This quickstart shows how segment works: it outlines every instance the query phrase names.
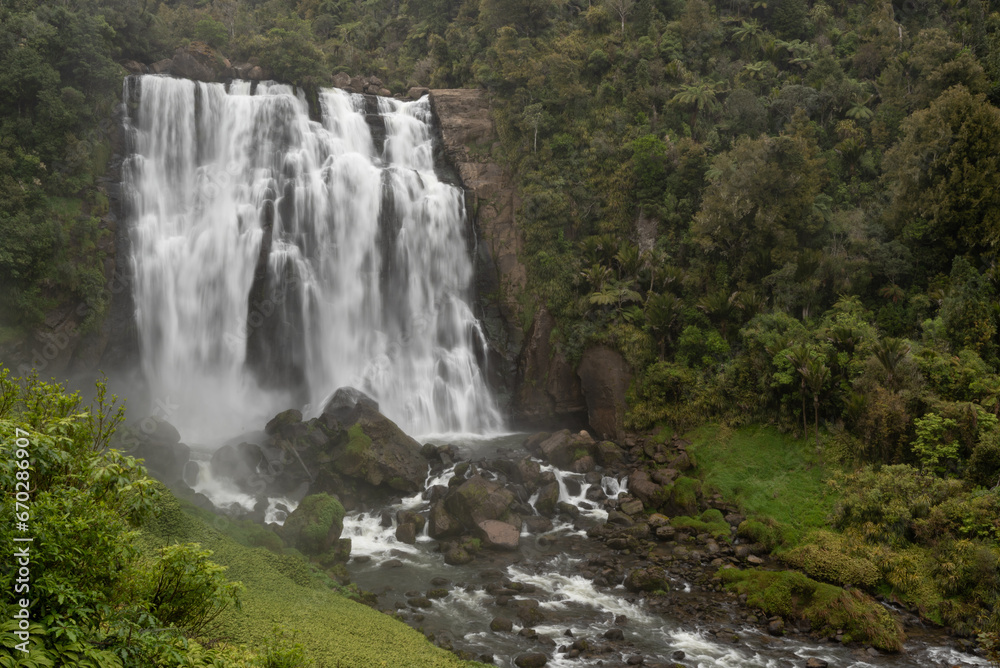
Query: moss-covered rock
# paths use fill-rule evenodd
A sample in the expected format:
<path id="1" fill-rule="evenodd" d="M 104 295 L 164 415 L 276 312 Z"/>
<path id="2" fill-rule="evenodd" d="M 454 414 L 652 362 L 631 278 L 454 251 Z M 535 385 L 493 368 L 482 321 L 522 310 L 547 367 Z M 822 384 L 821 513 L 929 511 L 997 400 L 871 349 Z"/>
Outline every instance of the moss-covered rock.
<path id="1" fill-rule="evenodd" d="M 815 531 L 808 536 L 803 544 L 781 555 L 781 560 L 790 565 L 800 569 L 812 577 L 822 581 L 840 585 L 858 585 L 871 589 L 880 581 L 881 575 L 876 565 L 869 559 L 863 555 L 855 553 L 841 535 L 828 531 Z"/>
<path id="2" fill-rule="evenodd" d="M 697 533 L 708 533 L 716 540 L 731 541 L 731 527 L 725 520 L 721 512 L 716 509 L 708 509 L 697 518 L 685 516 L 679 516 L 670 519 L 670 525 L 676 529 L 690 529 Z"/>
<path id="3" fill-rule="evenodd" d="M 667 514 L 672 516 L 681 515 L 693 517 L 698 515 L 699 507 L 699 498 L 701 494 L 701 483 L 697 479 L 681 476 L 672 485 L 664 489 L 669 489 L 669 497 L 664 507 Z"/>
<path id="4" fill-rule="evenodd" d="M 752 543 L 758 543 L 764 546 L 769 551 L 780 545 L 783 541 L 783 534 L 778 524 L 770 519 L 747 519 L 740 523 L 737 528 L 737 536 Z"/>
<path id="5" fill-rule="evenodd" d="M 831 634 L 843 629 L 845 640 L 868 643 L 885 651 L 901 651 L 905 637 L 901 626 L 884 607 L 867 595 L 856 589 L 846 590 L 836 586 L 818 582 L 797 571 L 740 570 L 731 568 L 721 570 L 719 574 L 729 589 L 747 596 L 746 605 L 762 609 L 766 614 L 787 617 L 801 617 L 809 621 L 813 629 L 823 635 Z"/>
<path id="6" fill-rule="evenodd" d="M 287 543 L 307 555 L 318 556 L 330 550 L 337 542 L 343 529 L 344 508 L 336 497 L 324 493 L 307 496 L 289 516 L 283 526 L 283 534 Z"/>

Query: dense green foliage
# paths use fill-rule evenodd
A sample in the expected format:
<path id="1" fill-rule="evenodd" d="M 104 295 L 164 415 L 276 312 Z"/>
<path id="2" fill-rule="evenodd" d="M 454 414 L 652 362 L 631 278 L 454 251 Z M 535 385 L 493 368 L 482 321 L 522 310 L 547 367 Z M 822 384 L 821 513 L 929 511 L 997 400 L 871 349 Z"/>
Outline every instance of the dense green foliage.
<path id="1" fill-rule="evenodd" d="M 0 371 L 0 485 L 4 517 L 26 522 L 28 531 L 19 531 L 13 520 L 0 526 L 6 563 L 17 563 L 15 537 L 30 537 L 27 577 L 8 567 L 0 576 L 0 586 L 13 595 L 16 583 L 29 587 L 0 602 L 3 635 L 0 666 L 32 668 L 75 666 L 82 668 L 174 667 L 203 668 L 306 668 L 317 665 L 370 666 L 469 666 L 396 620 L 344 596 L 345 591 L 264 528 L 237 523 L 182 505 L 163 485 L 149 478 L 136 460 L 107 446 L 124 413 L 100 386 L 93 406 L 84 406 L 78 394 L 66 395 L 60 386 L 32 379 L 16 380 Z M 328 524 L 342 521 L 343 509 L 333 496 L 316 495 L 312 504 Z M 27 637 L 17 638 L 19 598 L 29 600 Z M 19 480 L 31 489 L 19 502 L 15 492 Z M 271 550 L 241 544 L 234 536 L 252 544 L 266 542 Z M 291 634 L 275 626 L 275 620 L 296 630 Z M 260 534 L 270 535 L 275 541 L 260 541 Z"/>
<path id="2" fill-rule="evenodd" d="M 142 529 L 156 513 L 161 491 L 136 460 L 106 446 L 123 413 L 100 389 L 93 407 L 82 406 L 79 394 L 65 395 L 60 387 L 29 378 L 22 382 L 10 379 L 5 369 L 0 376 L 0 426 L 4 456 L 0 465 L 0 485 L 5 518 L 26 516 L 27 531 L 19 531 L 12 520 L 0 528 L 7 563 L 14 563 L 15 550 L 24 546 L 13 538 L 29 536 L 27 576 L 22 579 L 19 599 L 29 600 L 30 638 L 17 638 L 11 631 L 21 629 L 14 613 L 22 608 L 8 595 L 3 602 L 5 657 L 0 657 L 2 666 L 206 666 L 225 656 L 225 652 L 204 652 L 187 638 L 211 631 L 211 622 L 232 603 L 238 604 L 239 586 L 225 579 L 224 569 L 209 560 L 211 553 L 194 544 L 173 544 L 154 554 L 143 554 L 137 540 Z M 5 591 L 15 592 L 16 569 L 5 569 L 0 582 Z M 30 489 L 19 499 L 15 493 L 19 480 Z M 20 641 L 28 641 L 26 653 L 14 648 Z"/>

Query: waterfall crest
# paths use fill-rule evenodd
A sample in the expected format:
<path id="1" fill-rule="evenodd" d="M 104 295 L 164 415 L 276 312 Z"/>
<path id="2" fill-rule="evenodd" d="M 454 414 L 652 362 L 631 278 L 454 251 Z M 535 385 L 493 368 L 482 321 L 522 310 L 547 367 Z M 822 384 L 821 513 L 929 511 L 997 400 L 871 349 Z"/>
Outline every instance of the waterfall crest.
<path id="1" fill-rule="evenodd" d="M 311 121 L 305 95 L 286 85 L 234 81 L 228 86 L 148 75 L 126 79 L 125 99 L 134 101 L 129 121 L 135 149 L 123 169 L 135 281 L 133 289 L 143 371 L 152 392 L 176 413 L 166 416 L 186 437 L 208 440 L 259 425 L 280 409 L 305 406 L 315 415 L 335 388 L 352 384 L 377 398 L 383 412 L 411 434 L 493 432 L 502 428 L 502 419 L 483 376 L 488 344 L 469 305 L 473 269 L 465 239 L 466 215 L 462 190 L 441 181 L 434 172 L 430 106 L 426 98 L 412 103 L 378 97 L 376 111 L 365 97 L 329 88 L 319 92 L 320 122 Z M 385 127 L 384 143 L 371 133 L 372 124 Z"/>

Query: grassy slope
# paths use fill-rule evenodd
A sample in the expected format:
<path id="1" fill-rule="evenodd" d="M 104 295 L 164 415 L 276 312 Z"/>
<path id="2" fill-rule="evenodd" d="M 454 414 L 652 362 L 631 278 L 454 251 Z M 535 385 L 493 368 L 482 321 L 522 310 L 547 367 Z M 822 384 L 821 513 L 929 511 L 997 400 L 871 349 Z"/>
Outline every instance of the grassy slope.
<path id="1" fill-rule="evenodd" d="M 213 560 L 228 567 L 228 578 L 242 582 L 246 588 L 241 611 L 227 610 L 222 619 L 219 634 L 237 643 L 258 646 L 271 635 L 276 624 L 291 631 L 318 665 L 327 668 L 427 667 L 432 668 L 470 667 L 480 665 L 462 661 L 450 653 L 432 645 L 418 632 L 388 616 L 315 584 L 306 564 L 297 557 L 276 555 L 262 548 L 246 548 L 194 515 L 186 512 L 174 497 L 165 495 L 162 515 L 146 532 L 143 548 L 150 551 L 159 545 L 176 542 L 196 542 L 213 551 Z"/>
<path id="2" fill-rule="evenodd" d="M 835 502 L 835 496 L 825 482 L 830 472 L 825 469 L 821 457 L 816 451 L 812 439 L 794 439 L 770 427 L 751 427 L 736 431 L 716 426 L 704 426 L 687 435 L 692 442 L 688 449 L 694 456 L 699 474 L 708 487 L 716 488 L 727 500 L 735 501 L 750 516 L 757 515 L 771 518 L 784 527 L 784 537 L 790 544 L 796 544 L 811 530 L 823 528 Z"/>
<path id="3" fill-rule="evenodd" d="M 707 487 L 717 489 L 727 500 L 735 501 L 748 516 L 778 522 L 783 543 L 774 552 L 789 555 L 788 549 L 811 544 L 817 530 L 828 529 L 827 521 L 837 497 L 825 482 L 832 470 L 826 468 L 811 438 L 795 439 L 770 427 L 752 427 L 735 430 L 712 425 L 702 427 L 687 435 L 700 475 Z M 899 624 L 874 600 L 858 591 L 818 582 L 794 571 L 734 570 L 720 573 L 731 589 L 749 595 L 748 602 L 770 614 L 802 616 L 809 620 L 815 629 L 828 634 L 842 628 L 847 639 L 870 643 L 884 650 L 900 651 L 905 636 Z M 840 562 L 852 564 L 846 555 Z"/>

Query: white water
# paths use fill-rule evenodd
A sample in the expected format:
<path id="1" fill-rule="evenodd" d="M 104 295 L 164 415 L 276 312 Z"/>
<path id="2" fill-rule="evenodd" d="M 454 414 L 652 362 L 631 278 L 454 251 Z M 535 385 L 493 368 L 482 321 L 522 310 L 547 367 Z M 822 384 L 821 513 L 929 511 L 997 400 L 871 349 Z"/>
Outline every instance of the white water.
<path id="1" fill-rule="evenodd" d="M 188 441 L 210 442 L 261 425 L 276 412 L 297 405 L 316 415 L 335 388 L 351 384 L 378 399 L 382 411 L 410 434 L 499 431 L 503 423 L 476 358 L 485 359 L 486 340 L 467 302 L 473 271 L 465 240 L 466 221 L 462 191 L 439 180 L 434 172 L 429 103 L 378 99 L 378 109 L 387 131 L 384 151 L 378 152 L 364 114 L 364 98 L 337 90 L 322 90 L 319 99 L 323 123 L 310 121 L 305 96 L 288 86 L 260 83 L 252 95 L 250 83 L 208 84 L 156 76 L 128 77 L 124 99 L 139 99 L 131 124 L 135 151 L 123 168 L 133 250 L 135 303 L 142 364 L 152 397 L 174 408 L 166 417 Z"/>

